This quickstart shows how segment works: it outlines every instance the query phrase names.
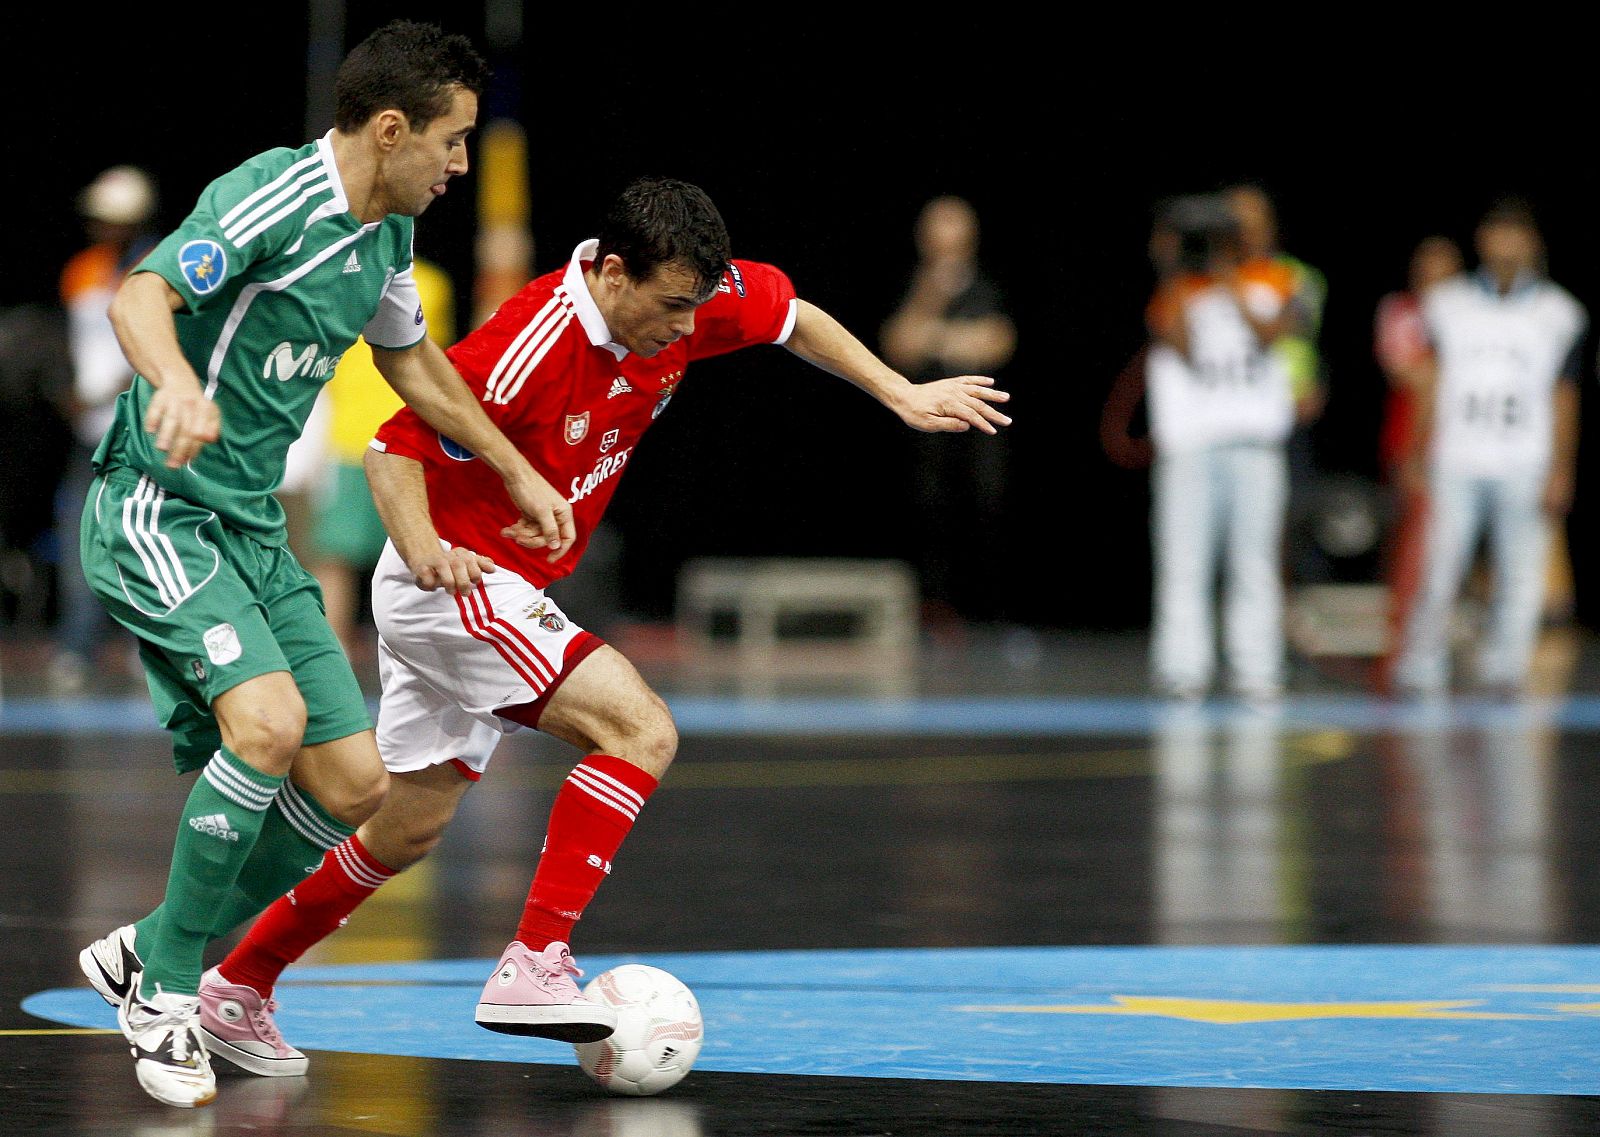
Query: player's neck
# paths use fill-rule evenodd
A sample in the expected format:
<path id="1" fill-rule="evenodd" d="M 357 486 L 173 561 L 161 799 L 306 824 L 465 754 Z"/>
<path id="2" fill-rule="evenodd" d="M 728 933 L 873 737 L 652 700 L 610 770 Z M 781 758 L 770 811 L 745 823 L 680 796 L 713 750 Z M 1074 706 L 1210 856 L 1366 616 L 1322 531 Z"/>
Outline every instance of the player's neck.
<path id="1" fill-rule="evenodd" d="M 339 176 L 346 195 L 348 211 L 364 225 L 381 220 L 391 210 L 382 190 L 378 157 L 373 151 L 364 135 L 347 134 L 335 129 L 331 135 L 331 145 Z"/>

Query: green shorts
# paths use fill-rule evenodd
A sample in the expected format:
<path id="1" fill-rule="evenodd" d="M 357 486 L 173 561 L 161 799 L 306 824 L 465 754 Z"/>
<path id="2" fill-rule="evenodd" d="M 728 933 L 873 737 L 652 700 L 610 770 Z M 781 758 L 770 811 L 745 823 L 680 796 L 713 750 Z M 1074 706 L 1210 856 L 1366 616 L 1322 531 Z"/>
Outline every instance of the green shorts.
<path id="1" fill-rule="evenodd" d="M 343 561 L 369 570 L 376 566 L 384 548 L 386 534 L 372 498 L 363 466 L 335 463 L 330 466 L 330 483 L 325 494 L 317 503 L 312 540 L 316 556 Z"/>
<path id="2" fill-rule="evenodd" d="M 212 511 L 171 495 L 134 471 L 118 468 L 96 478 L 91 485 L 80 534 L 83 570 L 91 589 L 114 618 L 137 635 L 154 708 L 161 723 L 174 733 L 174 758 L 180 773 L 201 767 L 221 744 L 220 729 L 209 707 L 218 695 L 249 679 L 278 670 L 290 672 L 307 706 L 305 745 L 315 745 L 371 729 L 372 720 L 358 682 L 326 618 L 319 586 L 287 548 L 264 545 L 224 524 Z"/>

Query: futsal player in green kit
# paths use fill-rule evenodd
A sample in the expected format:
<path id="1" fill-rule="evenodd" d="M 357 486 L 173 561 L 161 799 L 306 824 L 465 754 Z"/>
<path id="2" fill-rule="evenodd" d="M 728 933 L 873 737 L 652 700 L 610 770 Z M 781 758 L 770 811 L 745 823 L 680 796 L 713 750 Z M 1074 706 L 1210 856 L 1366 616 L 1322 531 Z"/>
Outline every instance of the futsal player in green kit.
<path id="1" fill-rule="evenodd" d="M 287 547 L 283 511 L 273 494 L 323 383 L 358 335 L 365 335 L 383 376 L 425 420 L 487 461 L 505 481 L 507 525 L 521 518 L 550 536 L 554 560 L 572 539 L 571 506 L 507 443 L 428 335 L 411 271 L 414 220 L 468 165 L 466 146 L 488 70 L 469 42 L 432 26 L 397 20 L 353 49 L 337 74 L 335 127 L 311 145 L 265 151 L 209 184 L 188 217 L 130 275 L 111 306 L 113 325 L 137 376 L 97 452 L 82 524 L 83 570 L 101 603 L 139 638 L 154 708 L 174 737 L 175 762 L 181 772 L 199 771 L 179 822 L 164 900 L 152 914 L 83 949 L 79 962 L 90 981 L 117 1009 L 144 1090 L 169 1105 L 203 1106 L 217 1093 L 198 1016 L 204 948 L 290 889 L 377 808 L 388 787 L 363 694 L 322 611 L 320 591 Z M 458 547 L 417 568 L 417 586 L 465 593 L 492 564 Z"/>

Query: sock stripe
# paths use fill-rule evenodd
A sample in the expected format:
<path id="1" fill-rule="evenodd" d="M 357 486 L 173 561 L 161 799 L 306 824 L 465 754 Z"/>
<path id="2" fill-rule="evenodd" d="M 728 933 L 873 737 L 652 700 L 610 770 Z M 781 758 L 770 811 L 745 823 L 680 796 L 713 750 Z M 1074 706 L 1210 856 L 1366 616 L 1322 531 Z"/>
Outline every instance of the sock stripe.
<path id="1" fill-rule="evenodd" d="M 392 872 L 375 870 L 351 845 L 349 841 L 345 841 L 333 848 L 331 852 L 340 869 L 356 884 L 374 890 L 379 887 L 393 876 Z"/>
<path id="2" fill-rule="evenodd" d="M 580 765 L 568 776 L 568 784 L 621 813 L 631 821 L 635 820 L 643 804 L 642 798 L 609 779 L 600 780 L 605 776 L 594 777 L 595 771 Z"/>
<path id="3" fill-rule="evenodd" d="M 279 807 L 288 823 L 305 839 L 324 851 L 334 848 L 346 839 L 352 830 L 342 831 L 325 820 L 289 780 L 285 780 L 278 793 L 277 799 Z"/>
<path id="4" fill-rule="evenodd" d="M 581 763 L 576 769 L 591 778 L 599 781 L 625 799 L 633 803 L 636 809 L 644 806 L 645 796 L 624 781 L 592 765 Z M 637 771 L 641 776 L 645 776 L 642 771 Z"/>
<path id="5" fill-rule="evenodd" d="M 203 776 L 219 794 L 238 805 L 252 812 L 262 813 L 270 806 L 276 791 L 276 786 L 265 786 L 251 779 L 240 771 L 219 752 L 203 768 Z"/>

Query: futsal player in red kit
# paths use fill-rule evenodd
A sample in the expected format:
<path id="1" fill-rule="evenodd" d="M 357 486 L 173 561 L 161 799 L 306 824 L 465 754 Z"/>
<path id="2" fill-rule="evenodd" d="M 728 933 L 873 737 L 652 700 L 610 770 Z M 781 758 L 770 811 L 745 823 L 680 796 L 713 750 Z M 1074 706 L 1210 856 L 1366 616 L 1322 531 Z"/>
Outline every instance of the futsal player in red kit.
<path id="1" fill-rule="evenodd" d="M 678 740 L 670 710 L 625 657 L 574 623 L 542 590 L 575 568 L 645 430 L 666 410 L 690 362 L 759 344 L 776 344 L 863 389 L 918 431 L 995 431 L 1010 421 L 995 405 L 1009 399 L 985 376 L 913 384 L 887 366 L 828 314 L 796 296 L 787 275 L 769 264 L 732 260 L 721 214 L 703 191 L 685 182 L 652 178 L 634 182 L 614 203 L 597 238 L 579 245 L 567 267 L 531 282 L 447 354 L 496 424 L 567 503 L 551 532 L 506 523 L 518 515 L 494 470 L 404 408 L 380 429 L 366 459 L 369 481 L 390 539 L 371 585 L 383 685 L 376 738 L 392 784 L 381 808 L 297 887 L 269 908 L 219 967 L 201 1015 L 204 1036 L 211 1051 L 261 1075 L 302 1073 L 306 1058 L 282 1039 L 271 1018 L 273 988 L 283 969 L 338 926 L 371 892 L 434 848 L 466 791 L 483 775 L 502 735 L 530 726 L 572 744 L 584 755 L 556 794 L 532 885 L 512 938 L 480 998 L 475 1019 L 491 1030 L 571 1041 L 598 1040 L 613 1031 L 615 1011 L 583 999 L 569 946 L 574 925 L 604 880 L 625 837 L 674 757 Z M 425 591 L 414 569 L 444 546 L 450 570 Z"/>

